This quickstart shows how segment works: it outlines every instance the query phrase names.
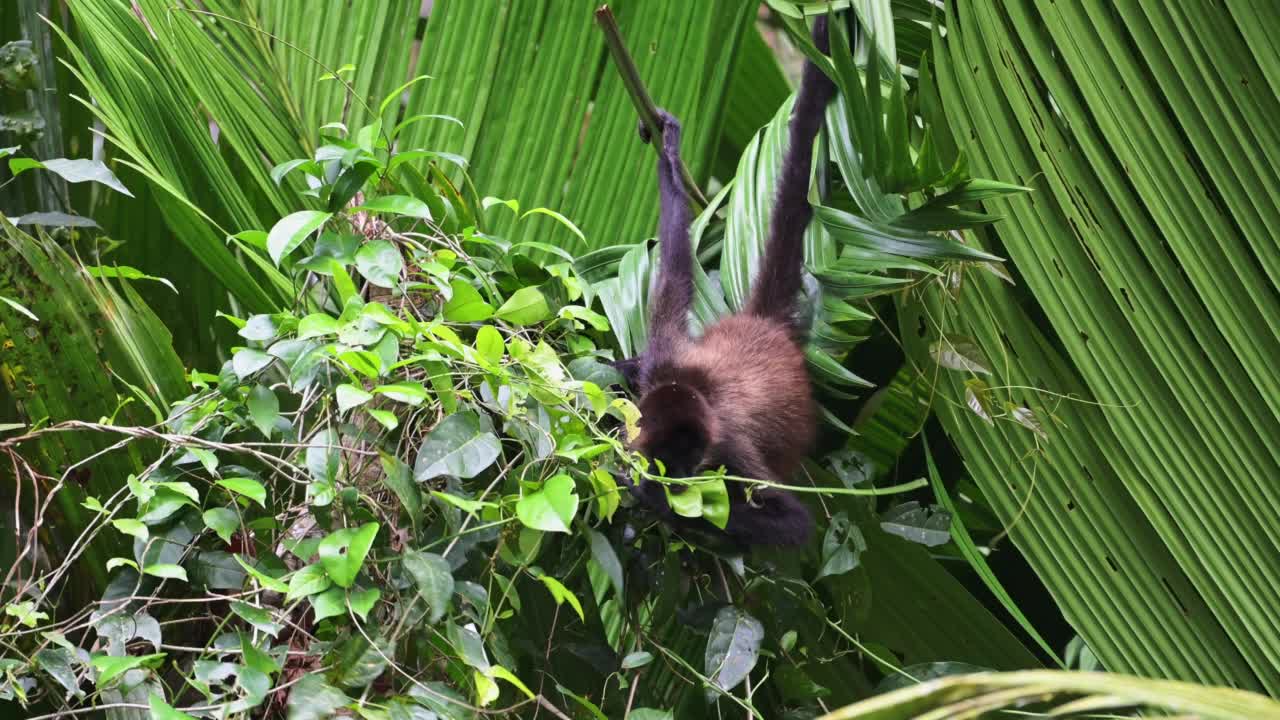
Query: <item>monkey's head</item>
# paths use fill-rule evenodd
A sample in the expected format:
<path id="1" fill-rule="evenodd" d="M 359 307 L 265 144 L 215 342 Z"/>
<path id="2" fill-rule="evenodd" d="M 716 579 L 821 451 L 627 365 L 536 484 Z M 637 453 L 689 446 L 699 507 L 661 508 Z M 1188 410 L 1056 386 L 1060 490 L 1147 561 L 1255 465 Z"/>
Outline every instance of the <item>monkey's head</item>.
<path id="1" fill-rule="evenodd" d="M 701 471 L 709 458 L 709 451 L 715 442 L 718 428 L 710 406 L 701 393 L 684 383 L 666 382 L 647 390 L 638 403 L 642 416 L 639 422 L 640 433 L 630 444 L 632 449 L 652 460 L 660 460 L 665 468 L 667 477 L 689 477 Z"/>

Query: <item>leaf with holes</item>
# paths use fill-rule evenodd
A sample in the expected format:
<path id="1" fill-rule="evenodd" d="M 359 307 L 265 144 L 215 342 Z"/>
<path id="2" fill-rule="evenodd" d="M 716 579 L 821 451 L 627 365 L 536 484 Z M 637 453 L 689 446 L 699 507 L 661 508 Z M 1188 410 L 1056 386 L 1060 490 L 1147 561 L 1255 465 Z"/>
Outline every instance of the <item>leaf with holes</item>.
<path id="1" fill-rule="evenodd" d="M 343 588 L 350 587 L 361 568 L 380 526 L 378 522 L 369 522 L 355 529 L 345 528 L 330 534 L 319 544 L 318 551 L 321 564 L 333 582 Z"/>
<path id="2" fill-rule="evenodd" d="M 881 528 L 887 532 L 928 547 L 933 547 L 947 543 L 950 539 L 951 514 L 942 507 L 935 505 L 925 509 L 918 501 L 911 501 L 889 509 L 881 517 Z"/>
<path id="3" fill-rule="evenodd" d="M 930 355 L 937 364 L 945 368 L 980 374 L 989 375 L 988 363 L 984 355 L 972 339 L 963 336 L 947 335 L 931 344 L 929 349 Z"/>

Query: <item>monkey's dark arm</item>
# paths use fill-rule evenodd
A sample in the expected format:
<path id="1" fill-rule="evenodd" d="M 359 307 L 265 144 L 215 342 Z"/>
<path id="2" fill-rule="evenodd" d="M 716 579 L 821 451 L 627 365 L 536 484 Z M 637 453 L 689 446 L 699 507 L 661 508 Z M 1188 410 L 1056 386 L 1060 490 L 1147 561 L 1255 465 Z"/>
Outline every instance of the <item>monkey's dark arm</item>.
<path id="1" fill-rule="evenodd" d="M 824 121 L 825 109 L 836 90 L 834 83 L 811 61 L 806 60 L 789 127 L 789 142 L 781 167 L 765 252 L 746 310 L 749 314 L 772 318 L 790 325 L 796 297 L 802 285 L 803 237 L 812 215 L 808 194 L 815 138 Z M 824 53 L 829 52 L 827 18 L 824 14 L 816 20 L 813 32 L 814 44 Z"/>
<path id="2" fill-rule="evenodd" d="M 613 368 L 622 375 L 628 390 L 638 393 L 642 390 L 639 384 L 639 378 L 641 362 L 641 357 L 613 361 L 609 363 Z"/>
<path id="3" fill-rule="evenodd" d="M 649 344 L 641 357 L 639 380 L 643 385 L 653 369 L 673 360 L 677 348 L 687 336 L 687 315 L 693 300 L 693 261 L 689 233 L 691 214 L 679 170 L 680 123 L 663 109 L 658 113 L 663 129 L 662 137 L 663 147 L 657 165 L 661 208 L 659 235 L 660 259 L 657 278 L 650 301 Z M 648 142 L 648 131 L 642 123 L 641 138 Z"/>

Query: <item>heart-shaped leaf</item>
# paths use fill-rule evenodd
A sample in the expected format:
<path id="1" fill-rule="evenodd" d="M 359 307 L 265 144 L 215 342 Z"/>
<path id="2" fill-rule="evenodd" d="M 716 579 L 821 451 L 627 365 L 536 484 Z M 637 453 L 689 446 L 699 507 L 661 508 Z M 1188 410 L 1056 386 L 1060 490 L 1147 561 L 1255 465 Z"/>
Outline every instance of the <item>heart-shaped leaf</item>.
<path id="1" fill-rule="evenodd" d="M 452 414 L 434 428 L 427 436 L 421 446 L 415 465 L 414 477 L 416 481 L 423 482 L 445 474 L 464 479 L 471 478 L 490 466 L 499 456 L 501 449 L 500 442 L 494 434 L 481 428 L 479 416 L 472 412 Z"/>
<path id="2" fill-rule="evenodd" d="M 559 474 L 547 480 L 542 489 L 524 496 L 516 504 L 516 515 L 526 527 L 553 532 L 568 532 L 571 523 L 577 511 L 579 500 L 573 480 L 566 474 Z"/>
<path id="3" fill-rule="evenodd" d="M 233 533 L 239 528 L 239 519 L 236 513 L 228 508 L 213 508 L 202 513 L 205 526 L 216 533 L 225 543 L 230 543 Z"/>
<path id="4" fill-rule="evenodd" d="M 319 544 L 318 551 L 321 564 L 334 583 L 343 588 L 350 587 L 361 568 L 379 528 L 378 522 L 369 522 L 356 529 L 346 528 L 331 533 Z"/>
<path id="5" fill-rule="evenodd" d="M 369 588 L 361 590 L 355 590 L 348 592 L 347 599 L 352 611 L 364 621 L 367 621 L 368 614 L 372 609 L 380 597 L 380 591 L 376 588 Z"/>
<path id="6" fill-rule="evenodd" d="M 307 597 L 325 591 L 332 585 L 332 581 L 326 573 L 322 565 L 309 565 L 295 572 L 290 580 L 285 601 L 290 602 L 303 597 Z"/>
<path id="7" fill-rule="evenodd" d="M 345 611 L 345 604 L 346 592 L 340 587 L 332 587 L 325 591 L 310 597 L 309 601 L 315 613 L 315 621 L 318 622 L 327 618 L 343 615 Z"/>

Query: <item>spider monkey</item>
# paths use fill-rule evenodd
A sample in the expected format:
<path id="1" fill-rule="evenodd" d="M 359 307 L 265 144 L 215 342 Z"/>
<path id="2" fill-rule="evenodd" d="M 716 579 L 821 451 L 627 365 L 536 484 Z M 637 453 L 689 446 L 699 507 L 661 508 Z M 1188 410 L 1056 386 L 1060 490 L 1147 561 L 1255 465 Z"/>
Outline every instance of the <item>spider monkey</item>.
<path id="1" fill-rule="evenodd" d="M 782 165 L 764 257 L 747 303 L 739 313 L 721 319 L 697 339 L 689 336 L 687 317 L 693 298 L 693 255 L 689 234 L 691 215 L 679 169 L 680 123 L 666 111 L 659 111 L 663 145 L 657 166 L 660 194 L 660 262 L 650 304 L 650 336 L 647 348 L 636 358 L 617 363 L 630 387 L 639 394 L 640 430 L 630 447 L 649 458 L 661 460 L 669 477 L 685 477 L 722 466 L 732 475 L 788 483 L 815 440 L 816 414 L 803 351 L 803 330 L 794 318 L 797 296 L 802 286 L 803 235 L 813 213 L 808 200 L 813 143 L 836 87 L 811 61 L 806 61 L 789 128 L 789 143 Z M 807 542 L 813 525 L 808 509 L 790 493 L 773 487 L 757 487 L 749 499 L 741 483 L 729 482 L 729 519 L 723 534 L 741 548 L 755 544 L 795 545 Z M 705 520 L 679 517 L 671 509 L 660 482 L 623 480 L 640 502 L 672 525 L 718 533 Z M 816 46 L 828 53 L 827 18 L 819 17 L 813 31 Z M 639 135 L 647 143 L 650 135 L 642 120 Z"/>

